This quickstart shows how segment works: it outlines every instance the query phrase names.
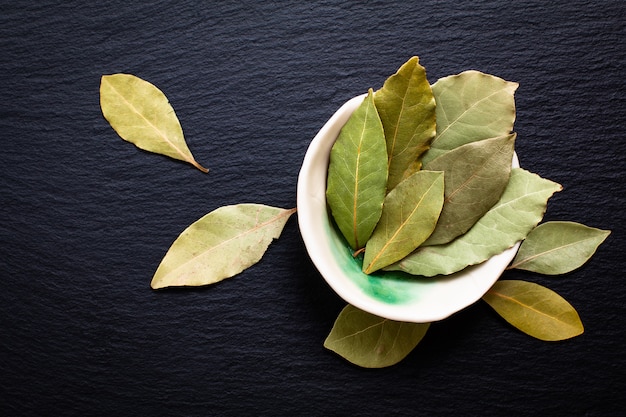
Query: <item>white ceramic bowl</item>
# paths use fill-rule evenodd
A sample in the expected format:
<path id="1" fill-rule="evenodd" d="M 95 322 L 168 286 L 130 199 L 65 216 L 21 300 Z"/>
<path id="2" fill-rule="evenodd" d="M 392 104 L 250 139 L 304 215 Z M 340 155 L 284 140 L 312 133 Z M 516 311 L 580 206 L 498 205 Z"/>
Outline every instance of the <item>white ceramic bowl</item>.
<path id="1" fill-rule="evenodd" d="M 478 301 L 497 280 L 515 255 L 519 244 L 479 265 L 473 266 L 454 274 L 443 277 L 423 278 L 412 277 L 400 272 L 384 272 L 373 276 L 363 273 L 340 234 L 332 225 L 330 212 L 327 207 L 325 193 L 330 151 L 341 129 L 352 113 L 364 99 L 364 94 L 347 101 L 326 123 L 312 141 L 306 153 L 298 178 L 297 197 L 298 220 L 301 234 L 310 258 L 322 276 L 336 293 L 349 304 L 375 315 L 397 321 L 423 323 L 441 320 Z M 516 155 L 512 166 L 519 166 Z"/>

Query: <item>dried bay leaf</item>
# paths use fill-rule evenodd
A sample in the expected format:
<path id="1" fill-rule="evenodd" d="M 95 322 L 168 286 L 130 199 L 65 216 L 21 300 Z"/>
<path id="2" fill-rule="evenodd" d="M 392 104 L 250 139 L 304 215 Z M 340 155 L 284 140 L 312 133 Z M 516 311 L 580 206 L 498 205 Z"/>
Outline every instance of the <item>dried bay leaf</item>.
<path id="1" fill-rule="evenodd" d="M 102 113 L 106 119 L 121 138 L 136 145 L 140 149 L 165 155 L 175 159 L 187 162 L 204 172 L 209 171 L 195 161 L 185 141 L 180 123 L 173 109 L 164 93 L 152 84 L 133 75 L 127 74 L 102 75 L 100 89 L 100 101 Z"/>
<path id="2" fill-rule="evenodd" d="M 420 168 L 420 158 L 428 149 L 435 136 L 436 129 L 435 114 L 435 100 L 429 83 L 426 77 L 426 71 L 419 63 L 419 57 L 412 57 L 392 76 L 387 79 L 382 88 L 375 93 L 375 104 L 384 128 L 388 155 L 388 192 L 405 178 Z"/>
<path id="3" fill-rule="evenodd" d="M 385 270 L 401 270 L 410 274 L 424 276 L 447 275 L 461 270 L 470 265 L 478 264 L 507 249 L 526 237 L 541 220 L 545 212 L 548 199 L 555 193 L 562 189 L 561 185 L 519 168 L 514 168 L 511 173 L 509 182 L 499 201 L 466 233 L 447 244 L 421 247 L 400 261 L 385 268 Z"/>
<path id="4" fill-rule="evenodd" d="M 391 366 L 399 362 L 407 356 L 423 338 L 429 328 L 429 323 L 410 323 L 394 321 L 376 316 L 361 310 L 349 304 L 342 311 L 335 322 L 331 331 L 324 343 L 324 347 L 338 354 L 352 363 L 365 368 L 379 368 Z"/>
<path id="5" fill-rule="evenodd" d="M 465 144 L 476 141 L 505 135 L 512 132 L 515 119 L 515 109 L 514 94 L 519 84 L 506 81 L 498 77 L 471 70 L 455 75 L 442 78 L 431 86 L 436 103 L 436 112 L 437 132 L 430 149 L 424 156 L 423 161 L 425 163 L 450 150 Z"/>
<path id="6" fill-rule="evenodd" d="M 161 262 L 151 282 L 151 287 L 155 289 L 173 286 L 198 286 L 211 284 L 236 275 L 259 261 L 272 241 L 279 237 L 287 221 L 296 209 L 285 209 L 257 204 L 240 204 L 221 207 L 206 215 L 188 227 L 174 242 Z"/>
<path id="7" fill-rule="evenodd" d="M 443 172 L 426 171 L 422 170 L 415 173 L 403 181 L 386 196 L 380 220 L 366 246 L 363 264 L 363 272 L 370 274 L 403 258 L 414 250 L 427 239 L 434 229 L 443 206 L 444 182 L 444 176 Z"/>
<path id="8" fill-rule="evenodd" d="M 582 334 L 584 330 L 583 325 L 576 310 L 564 299 L 559 295 L 551 290 L 538 284 L 516 280 L 502 280 L 495 283 L 493 287 L 483 296 L 483 300 L 508 322 L 523 332 L 538 339 L 546 341 L 555 341 L 567 339 Z"/>
<path id="9" fill-rule="evenodd" d="M 527 237 L 521 246 L 509 269 L 521 269 L 548 275 L 564 274 L 578 268 L 588 261 L 595 252 L 600 244 L 609 236 L 610 231 L 589 227 L 575 222 L 553 221 L 538 225 Z"/>
<path id="10" fill-rule="evenodd" d="M 466 144 L 452 150 L 425 164 L 424 169 L 435 171 L 445 171 L 445 196 L 444 205 L 439 220 L 435 229 L 424 245 L 437 245 L 446 243 L 469 230 L 500 198 L 509 181 L 516 134 L 507 135 L 483 140 Z"/>
<path id="11" fill-rule="evenodd" d="M 357 250 L 363 247 L 371 235 L 380 217 L 386 192 L 387 176 L 386 166 L 387 154 L 383 128 L 374 104 L 373 93 L 371 89 L 362 104 L 357 108 L 343 127 L 330 153 L 326 195 L 331 212 L 340 230 L 352 248 Z"/>

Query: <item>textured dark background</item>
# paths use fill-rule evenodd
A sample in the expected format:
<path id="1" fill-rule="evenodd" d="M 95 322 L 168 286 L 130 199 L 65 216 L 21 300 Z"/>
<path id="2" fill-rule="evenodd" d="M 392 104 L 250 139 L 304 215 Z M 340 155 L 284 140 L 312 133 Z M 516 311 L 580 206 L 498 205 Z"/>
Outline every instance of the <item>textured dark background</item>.
<path id="1" fill-rule="evenodd" d="M 625 193 L 625 3 L 621 1 L 475 1 L 263 2 L 251 1 L 119 1 L 75 2 L 17 1 L 0 3 L 0 136 L 0 416 L 54 415 L 59 416 L 426 415 L 503 415 L 623 416 L 626 389 Z M 576 307 L 587 329 L 583 336 L 560 343 L 539 342 L 509 327 L 482 302 L 432 327 L 423 342 L 400 365 L 380 370 L 358 369 L 321 346 L 343 304 L 312 267 L 301 240 L 295 216 L 261 262 L 237 277 L 209 288 L 154 292 L 149 287 L 150 278 L 170 244 L 187 225 L 219 206 L 247 201 L 286 207 L 295 206 L 297 174 L 309 141 L 343 101 L 378 86 L 412 55 L 419 55 L 431 81 L 472 68 L 521 83 L 516 94 L 518 153 L 524 167 L 565 186 L 550 202 L 546 219 L 571 220 L 614 231 L 588 264 L 568 276 L 553 278 L 510 272 L 506 276 L 540 282 L 560 293 Z M 154 83 L 166 93 L 177 113 L 193 154 L 212 171 L 207 176 L 185 164 L 139 150 L 119 138 L 102 117 L 99 107 L 99 76 L 118 72 L 132 73 Z"/>

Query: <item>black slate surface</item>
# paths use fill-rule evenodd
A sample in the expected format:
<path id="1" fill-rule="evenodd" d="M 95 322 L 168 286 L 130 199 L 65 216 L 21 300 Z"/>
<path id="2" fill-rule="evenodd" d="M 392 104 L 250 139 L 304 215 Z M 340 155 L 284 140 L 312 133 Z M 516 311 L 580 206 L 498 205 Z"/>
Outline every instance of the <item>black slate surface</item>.
<path id="1" fill-rule="evenodd" d="M 0 199 L 0 416 L 79 416 L 484 415 L 615 416 L 624 415 L 626 318 L 624 181 L 625 155 L 625 4 L 620 1 L 426 1 L 310 2 L 196 1 L 0 2 Z M 153 273 L 171 242 L 186 226 L 213 209 L 228 204 L 255 202 L 284 207 L 295 206 L 298 169 L 310 140 L 343 101 L 377 87 L 412 55 L 419 55 L 431 81 L 472 68 L 521 83 L 517 93 L 517 151 L 524 167 L 565 186 L 551 201 L 545 219 L 571 220 L 614 231 L 589 264 L 569 275 L 555 279 L 510 271 L 507 276 L 541 283 L 559 292 L 576 307 L 587 329 L 582 336 L 560 343 L 542 343 L 512 329 L 481 302 L 432 327 L 423 342 L 399 366 L 369 371 L 352 366 L 321 346 L 343 304 L 316 272 L 303 248 L 295 216 L 261 262 L 237 277 L 204 289 L 153 292 L 148 286 Z M 139 150 L 118 138 L 99 110 L 99 76 L 119 72 L 133 73 L 161 87 L 175 108 L 193 154 L 212 171 L 207 176 L 185 164 Z"/>

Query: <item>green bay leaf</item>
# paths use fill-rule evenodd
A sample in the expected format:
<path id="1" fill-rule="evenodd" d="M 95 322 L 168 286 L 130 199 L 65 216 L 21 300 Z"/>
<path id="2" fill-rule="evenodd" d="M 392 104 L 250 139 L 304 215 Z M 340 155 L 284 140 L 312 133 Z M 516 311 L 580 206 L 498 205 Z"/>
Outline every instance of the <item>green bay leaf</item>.
<path id="1" fill-rule="evenodd" d="M 583 325 L 576 310 L 568 302 L 555 292 L 538 284 L 519 280 L 500 280 L 483 296 L 483 300 L 488 304 L 509 323 L 523 332 L 538 339 L 546 341 L 553 341 L 564 340 L 582 334 L 584 330 Z"/>
<path id="2" fill-rule="evenodd" d="M 380 220 L 366 246 L 363 264 L 363 272 L 369 274 L 387 266 L 405 257 L 425 241 L 432 232 L 442 209 L 444 188 L 444 176 L 443 172 L 425 171 L 418 171 L 404 180 L 386 196 Z"/>
<path id="3" fill-rule="evenodd" d="M 382 88 L 375 93 L 375 104 L 384 128 L 388 157 L 388 190 L 392 189 L 405 178 L 420 168 L 420 158 L 428 149 L 435 136 L 436 129 L 435 114 L 435 101 L 431 87 L 426 77 L 426 71 L 419 63 L 419 57 L 412 57 L 392 76 L 387 79 Z"/>
<path id="4" fill-rule="evenodd" d="M 324 344 L 326 348 L 338 354 L 350 362 L 361 367 L 370 368 L 379 368 L 391 366 L 401 361 L 413 350 L 422 339 L 426 333 L 430 323 L 410 323 L 394 321 L 376 316 L 361 310 L 349 304 L 342 310 Z"/>
<path id="5" fill-rule="evenodd" d="M 431 86 L 436 103 L 436 136 L 432 143 L 429 151 L 424 155 L 423 162 L 429 161 L 452 149 L 471 142 L 505 135 L 512 132 L 515 119 L 515 109 L 514 94 L 519 84 L 506 81 L 498 77 L 472 70 L 455 75 L 442 78 Z"/>
<path id="6" fill-rule="evenodd" d="M 208 170 L 196 162 L 185 141 L 180 123 L 173 109 L 164 93 L 152 84 L 140 78 L 130 74 L 114 74 L 102 76 L 100 88 L 100 102 L 103 115 L 120 137 L 125 140 L 144 150 L 168 156 L 175 159 L 187 162 L 204 172 Z"/>
<path id="7" fill-rule="evenodd" d="M 559 221 L 553 221 L 541 224 L 531 231 L 521 246 L 509 269 L 521 269 L 548 275 L 556 275 L 568 273 L 578 268 L 588 261 L 595 252 L 600 244 L 609 236 L 610 231 L 589 227 L 575 222 Z"/>
<path id="8" fill-rule="evenodd" d="M 352 248 L 356 250 L 363 247 L 372 233 L 380 217 L 386 192 L 387 176 L 386 166 L 387 155 L 383 128 L 374 104 L 373 93 L 371 89 L 362 104 L 357 108 L 343 127 L 331 150 L 326 191 L 327 201 L 338 227 Z"/>
<path id="9" fill-rule="evenodd" d="M 284 209 L 258 204 L 241 204 L 221 207 L 204 216 L 185 229 L 172 245 L 161 262 L 151 282 L 151 287 L 155 289 L 173 286 L 199 286 L 211 284 L 233 276 L 258 262 L 262 257 L 272 240 L 279 237 L 287 221 L 297 209 Z"/>
<path id="10" fill-rule="evenodd" d="M 510 179 L 500 199 L 468 232 L 446 244 L 421 247 L 400 261 L 385 268 L 385 270 L 401 270 L 410 274 L 424 276 L 447 275 L 461 270 L 468 266 L 478 264 L 511 247 L 517 242 L 524 239 L 542 219 L 545 212 L 548 199 L 555 193 L 562 189 L 561 185 L 519 168 L 514 168 L 511 172 Z"/>
<path id="11" fill-rule="evenodd" d="M 437 245 L 446 243 L 469 230 L 500 198 L 509 180 L 514 149 L 515 133 L 466 144 L 452 150 L 425 164 L 424 169 L 435 171 L 445 171 L 445 196 L 444 205 L 436 229 L 423 245 Z"/>

